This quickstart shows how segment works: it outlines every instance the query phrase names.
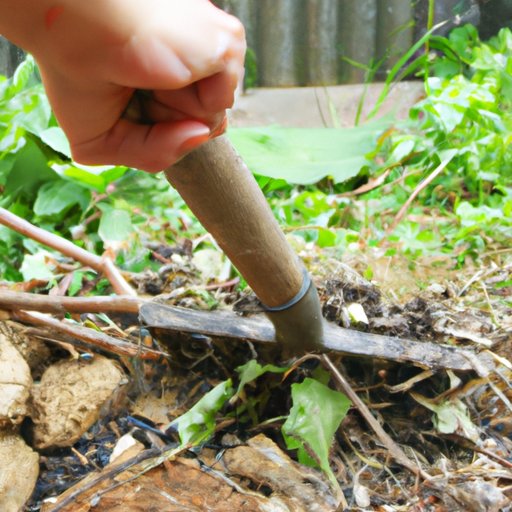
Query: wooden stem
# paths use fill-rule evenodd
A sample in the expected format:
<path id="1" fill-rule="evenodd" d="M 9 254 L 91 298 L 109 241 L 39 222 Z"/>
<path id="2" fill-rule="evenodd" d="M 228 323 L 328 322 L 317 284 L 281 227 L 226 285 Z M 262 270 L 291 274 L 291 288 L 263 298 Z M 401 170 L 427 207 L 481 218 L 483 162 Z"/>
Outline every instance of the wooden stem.
<path id="1" fill-rule="evenodd" d="M 144 299 L 128 296 L 106 296 L 84 297 L 74 297 L 41 295 L 30 293 L 16 292 L 8 290 L 0 289 L 0 308 L 8 310 L 24 310 L 58 314 L 63 314 L 67 312 L 76 313 L 129 313 L 138 314 L 140 305 L 145 302 Z"/>
<path id="2" fill-rule="evenodd" d="M 0 223 L 19 233 L 60 252 L 65 255 L 95 270 L 99 273 L 104 275 L 108 279 L 116 293 L 120 295 L 124 295 L 137 296 L 135 290 L 129 285 L 111 259 L 106 255 L 100 257 L 89 252 L 77 246 L 73 243 L 59 236 L 42 229 L 19 217 L 3 208 L 0 208 Z"/>

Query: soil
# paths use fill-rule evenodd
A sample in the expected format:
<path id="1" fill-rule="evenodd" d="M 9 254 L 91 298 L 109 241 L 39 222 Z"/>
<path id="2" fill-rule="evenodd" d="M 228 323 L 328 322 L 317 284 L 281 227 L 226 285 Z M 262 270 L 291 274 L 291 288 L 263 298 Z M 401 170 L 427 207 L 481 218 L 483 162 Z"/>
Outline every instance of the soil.
<path id="1" fill-rule="evenodd" d="M 3 340 L 16 339 L 17 347 L 37 346 L 36 354 L 24 350 L 33 375 L 13 343 L 1 349 L 4 357 L 26 369 L 17 373 L 19 382 L 4 378 L 0 386 L 17 386 L 18 392 L 4 415 L 3 441 L 0 445 L 0 473 L 26 486 L 16 491 L 19 501 L 10 503 L 13 493 L 2 495 L 2 510 L 17 510 L 37 483 L 25 511 L 124 510 L 259 510 L 334 511 L 340 498 L 321 471 L 294 462 L 295 454 L 284 449 L 279 418 L 290 409 L 290 385 L 318 371 L 318 362 L 311 360 L 294 367 L 286 379 L 269 375 L 247 390 L 246 399 L 265 397 L 252 419 L 220 414 L 215 436 L 200 449 L 179 450 L 177 434 L 168 423 L 186 411 L 218 382 L 237 375 L 234 368 L 254 358 L 263 363 L 284 364 L 278 349 L 266 346 L 213 342 L 200 336 L 184 337 L 146 330 L 132 313 L 110 317 L 121 337 L 165 351 L 171 356 L 150 362 L 103 353 L 101 349 L 68 344 L 72 340 L 40 339 L 36 330 L 8 320 L 2 323 Z M 497 361 L 496 371 L 487 375 L 479 374 L 478 364 L 473 372 L 434 371 L 401 363 L 361 357 L 331 357 L 391 437 L 430 477 L 425 481 L 397 464 L 354 406 L 348 413 L 331 449 L 331 464 L 349 510 L 478 511 L 510 510 L 512 471 L 512 429 L 510 343 L 512 339 L 510 288 L 494 288 L 494 282 L 510 282 L 512 266 L 494 267 L 478 273 L 447 272 L 418 280 L 416 270 L 395 259 L 387 264 L 399 274 L 402 286 L 394 291 L 392 278 L 385 287 L 363 278 L 349 257 L 345 263 L 325 255 L 311 255 L 308 264 L 318 287 L 325 317 L 339 325 L 382 334 L 491 352 Z M 208 310 L 203 294 L 186 292 L 206 286 L 189 256 L 178 257 L 169 278 L 160 281 L 148 272 L 133 277 L 143 297 L 158 283 L 159 302 Z M 250 315 L 259 308 L 251 295 L 220 286 L 212 291 L 219 309 L 234 309 Z M 353 323 L 346 309 L 351 302 L 362 305 L 369 323 Z M 442 403 L 456 420 L 447 427 L 434 412 Z M 88 321 L 108 333 L 113 329 L 97 315 L 87 315 Z M 26 452 L 24 465 L 12 464 L 12 451 Z M 162 451 L 174 454 L 163 464 Z M 368 261 L 360 257 L 358 265 L 364 269 Z"/>

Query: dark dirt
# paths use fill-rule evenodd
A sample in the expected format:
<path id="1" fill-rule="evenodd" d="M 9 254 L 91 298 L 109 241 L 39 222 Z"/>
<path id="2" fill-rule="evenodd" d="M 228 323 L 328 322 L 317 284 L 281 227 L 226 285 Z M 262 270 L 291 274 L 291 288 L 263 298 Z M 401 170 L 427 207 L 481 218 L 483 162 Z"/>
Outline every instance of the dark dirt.
<path id="1" fill-rule="evenodd" d="M 325 318 L 340 325 L 388 335 L 488 350 L 503 358 L 498 371 L 486 377 L 474 372 L 458 374 L 442 371 L 421 378 L 424 369 L 402 364 L 352 357 L 333 359 L 388 433 L 433 479 L 424 483 L 391 460 L 388 453 L 355 408 L 351 409 L 336 437 L 331 453 L 331 464 L 351 510 L 490 511 L 510 510 L 509 501 L 512 496 L 512 390 L 510 383 L 512 368 L 505 360 L 510 357 L 512 334 L 510 299 L 512 288 L 494 288 L 494 283 L 510 280 L 512 270 L 510 266 L 490 272 L 471 283 L 474 274 L 453 274 L 453 279 L 432 280 L 421 291 L 414 285 L 400 296 L 367 281 L 351 267 L 336 261 L 309 262 L 320 293 Z M 280 351 L 246 344 L 215 344 L 198 336 L 168 339 L 164 333 L 142 330 L 132 314 L 111 318 L 125 332 L 171 354 L 171 359 L 152 362 L 115 358 L 130 381 L 126 399 L 113 410 L 108 411 L 70 447 L 49 447 L 41 452 L 39 477 L 35 491 L 26 510 L 38 512 L 43 501 L 75 485 L 87 474 L 105 468 L 115 444 L 128 432 L 147 449 L 179 441 L 175 432 L 161 433 L 162 426 L 183 413 L 218 382 L 235 375 L 235 368 L 255 357 L 262 363 L 279 364 Z M 201 282 L 185 251 L 181 251 L 180 259 L 162 264 L 161 272 L 132 276 L 141 296 L 159 294 L 158 300 L 174 305 L 197 308 L 234 308 L 243 315 L 259 310 L 258 303 L 251 294 L 235 292 L 232 287 L 213 288 Z M 287 413 L 290 406 L 290 385 L 317 371 L 318 363 L 309 361 L 296 368 L 284 382 L 277 376 L 267 376 L 248 390 L 248 396 L 265 397 L 257 412 L 259 423 L 225 417 L 215 436 L 203 450 L 212 450 L 214 459 L 223 457 L 223 440 L 228 433 L 243 444 L 260 432 L 283 447 L 279 422 L 271 420 Z M 415 396 L 421 396 L 435 404 L 465 404 L 458 422 L 451 430 L 442 427 L 431 410 L 419 403 Z M 260 489 L 253 478 L 236 477 L 236 484 L 268 498 L 279 493 L 269 483 Z M 351 302 L 361 304 L 369 321 L 354 325 L 346 309 Z M 47 360 L 70 358 L 68 352 L 60 345 L 47 341 L 44 349 L 55 355 Z M 478 431 L 478 439 L 470 440 L 464 428 L 466 419 Z M 22 428 L 23 435 L 31 445 L 31 419 L 27 418 Z M 158 255 L 166 259 L 180 250 L 157 247 Z M 101 329 L 108 327 L 98 316 L 89 315 Z M 41 360 L 34 365 L 36 379 L 41 378 Z M 186 456 L 195 458 L 199 452 L 195 450 Z M 307 510 L 300 502 L 294 510 Z"/>

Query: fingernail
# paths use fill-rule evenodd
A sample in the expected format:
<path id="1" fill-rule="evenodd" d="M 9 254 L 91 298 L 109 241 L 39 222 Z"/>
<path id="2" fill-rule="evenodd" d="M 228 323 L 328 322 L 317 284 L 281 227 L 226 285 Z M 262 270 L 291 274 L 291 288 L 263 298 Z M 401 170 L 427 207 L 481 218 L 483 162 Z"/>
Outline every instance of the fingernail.
<path id="1" fill-rule="evenodd" d="M 226 130 L 228 125 L 228 121 L 227 116 L 224 116 L 224 118 L 221 124 L 214 130 L 212 132 L 210 135 L 210 138 L 214 138 L 223 134 Z"/>
<path id="2" fill-rule="evenodd" d="M 204 127 L 193 131 L 193 134 L 186 139 L 178 148 L 178 153 L 180 156 L 194 149 L 204 143 L 208 141 L 210 137 L 210 132 L 208 128 Z"/>

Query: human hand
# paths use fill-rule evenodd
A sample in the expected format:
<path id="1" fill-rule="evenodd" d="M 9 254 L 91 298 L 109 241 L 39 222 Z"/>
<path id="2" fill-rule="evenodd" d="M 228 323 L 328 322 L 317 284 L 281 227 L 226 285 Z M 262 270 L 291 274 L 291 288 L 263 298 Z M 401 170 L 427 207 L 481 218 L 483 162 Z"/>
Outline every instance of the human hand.
<path id="1" fill-rule="evenodd" d="M 121 164 L 152 172 L 167 168 L 185 154 L 225 129 L 225 111 L 234 102 L 234 92 L 243 72 L 245 41 L 243 28 L 239 21 L 215 7 L 207 0 L 90 0 L 83 2 L 64 0 L 56 6 L 50 6 L 44 12 L 44 35 L 26 45 L 38 62 L 45 87 L 57 119 L 69 139 L 73 156 L 77 161 L 87 164 Z M 138 122 L 125 114 L 136 90 L 143 90 L 143 108 L 146 122 Z"/>

